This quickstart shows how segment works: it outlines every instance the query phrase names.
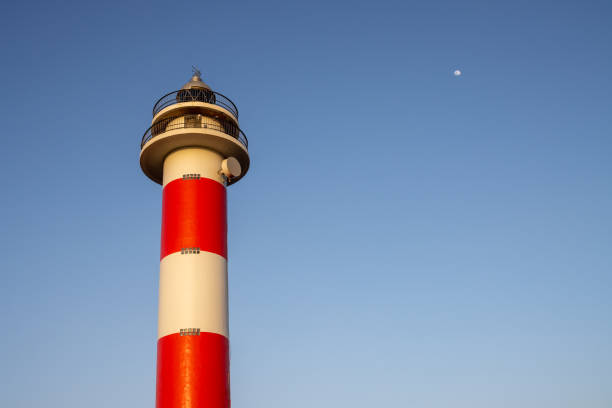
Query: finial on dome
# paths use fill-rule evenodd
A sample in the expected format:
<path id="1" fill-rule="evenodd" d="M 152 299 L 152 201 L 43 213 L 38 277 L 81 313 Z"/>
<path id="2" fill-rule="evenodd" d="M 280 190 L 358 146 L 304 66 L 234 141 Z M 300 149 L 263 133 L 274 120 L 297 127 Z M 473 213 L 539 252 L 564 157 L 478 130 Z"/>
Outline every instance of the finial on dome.
<path id="1" fill-rule="evenodd" d="M 192 65 L 192 67 L 193 77 L 196 78 L 201 81 L 201 72 L 196 66 Z"/>

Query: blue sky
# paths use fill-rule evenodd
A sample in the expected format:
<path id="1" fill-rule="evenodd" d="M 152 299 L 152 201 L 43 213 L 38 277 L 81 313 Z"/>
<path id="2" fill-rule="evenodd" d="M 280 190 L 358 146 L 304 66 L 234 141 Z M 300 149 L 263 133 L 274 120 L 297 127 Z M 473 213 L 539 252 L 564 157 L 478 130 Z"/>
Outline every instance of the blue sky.
<path id="1" fill-rule="evenodd" d="M 247 177 L 229 189 L 230 313 L 233 407 L 503 407 L 610 407 L 612 403 L 612 184 L 611 180 L 612 4 L 604 1 L 258 2 L 239 2 L 12 2 L 0 12 L 2 145 L 1 255 L 0 322 L 4 330 L 0 352 L 0 405 L 9 407 L 154 406 L 154 391 L 161 190 L 141 173 L 138 163 L 140 138 L 149 125 L 154 101 L 188 81 L 192 64 L 201 68 L 205 81 L 239 105 L 241 126 L 249 138 L 252 166 Z"/>

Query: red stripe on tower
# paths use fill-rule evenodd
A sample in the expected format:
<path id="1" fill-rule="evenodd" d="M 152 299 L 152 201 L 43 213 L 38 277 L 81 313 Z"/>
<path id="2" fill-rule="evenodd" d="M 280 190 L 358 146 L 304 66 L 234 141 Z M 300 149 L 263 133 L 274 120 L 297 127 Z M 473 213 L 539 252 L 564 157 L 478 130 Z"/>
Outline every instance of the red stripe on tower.
<path id="1" fill-rule="evenodd" d="M 224 336 L 213 333 L 201 333 L 197 335 L 190 335 L 172 334 L 158 340 L 158 349 L 157 384 L 156 389 L 157 395 L 156 408 L 230 408 L 229 371 L 229 358 L 228 339 Z"/>
<path id="2" fill-rule="evenodd" d="M 218 182 L 207 178 L 200 178 L 191 180 L 179 179 L 172 181 L 163 188 L 161 244 L 161 258 L 185 248 L 198 248 L 202 251 L 212 252 L 222 256 L 227 259 L 227 252 L 226 191 L 224 186 Z"/>

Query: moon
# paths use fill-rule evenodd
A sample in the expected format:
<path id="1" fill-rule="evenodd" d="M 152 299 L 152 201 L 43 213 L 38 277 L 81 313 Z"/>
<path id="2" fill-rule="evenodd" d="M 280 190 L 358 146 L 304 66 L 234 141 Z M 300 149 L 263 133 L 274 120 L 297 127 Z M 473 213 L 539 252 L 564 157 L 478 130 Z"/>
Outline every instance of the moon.
<path id="1" fill-rule="evenodd" d="M 456 70 L 454 70 L 453 75 L 457 77 L 462 75 L 462 72 L 458 69 Z"/>

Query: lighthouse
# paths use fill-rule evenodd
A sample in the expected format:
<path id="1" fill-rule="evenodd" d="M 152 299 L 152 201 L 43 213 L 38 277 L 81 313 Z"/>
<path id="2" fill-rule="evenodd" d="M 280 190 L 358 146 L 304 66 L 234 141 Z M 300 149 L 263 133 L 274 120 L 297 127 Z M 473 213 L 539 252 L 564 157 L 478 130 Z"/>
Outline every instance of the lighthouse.
<path id="1" fill-rule="evenodd" d="M 242 179 L 247 172 L 250 164 L 247 138 L 239 127 L 237 107 L 229 98 L 213 90 L 202 81 L 200 72 L 195 68 L 193 76 L 181 89 L 164 95 L 154 106 L 151 125 L 142 138 L 140 156 L 140 166 L 145 175 L 162 186 L 162 211 L 159 293 L 157 357 L 156 408 L 230 408 L 228 304 L 226 188 Z"/>

